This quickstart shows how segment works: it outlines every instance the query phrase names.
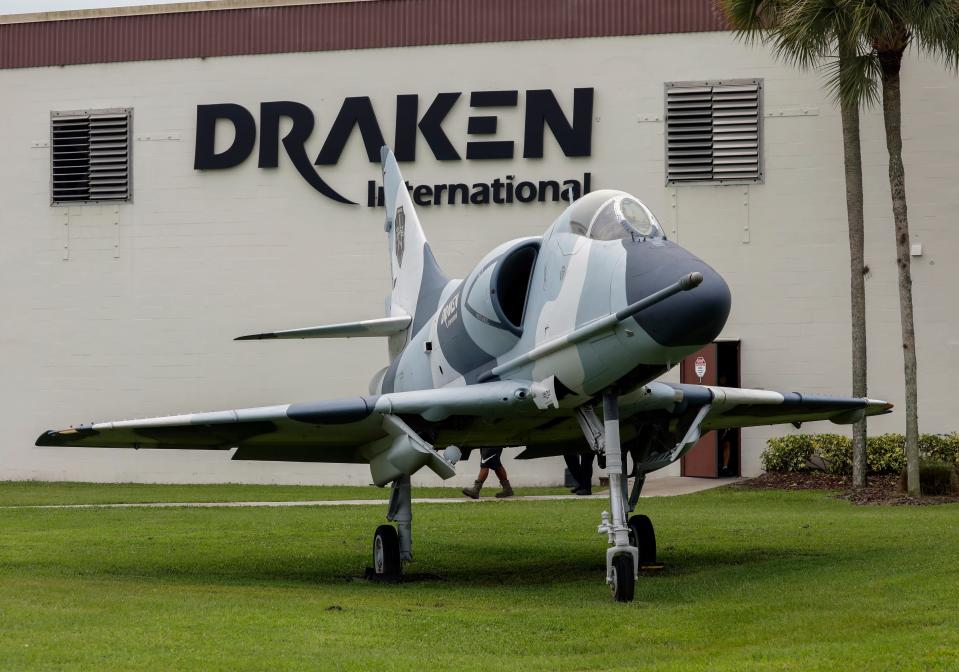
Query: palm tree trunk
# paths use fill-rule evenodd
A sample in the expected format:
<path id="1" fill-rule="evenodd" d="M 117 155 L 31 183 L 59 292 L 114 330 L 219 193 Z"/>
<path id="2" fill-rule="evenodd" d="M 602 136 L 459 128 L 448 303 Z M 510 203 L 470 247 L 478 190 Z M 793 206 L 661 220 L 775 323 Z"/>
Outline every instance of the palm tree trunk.
<path id="1" fill-rule="evenodd" d="M 848 230 L 850 253 L 850 276 L 852 364 L 852 395 L 858 397 L 867 397 L 867 364 L 864 241 L 864 219 L 862 169 L 860 138 L 859 107 L 857 102 L 841 104 Z M 866 441 L 867 435 L 866 418 L 853 424 L 853 488 L 863 488 L 866 484 Z M 840 56 L 840 69 L 844 66 Z"/>
<path id="2" fill-rule="evenodd" d="M 893 210 L 899 284 L 901 327 L 905 378 L 907 489 L 910 496 L 920 497 L 919 470 L 916 343 L 913 315 L 910 244 L 906 201 L 904 168 L 902 160 L 900 70 L 903 50 L 879 53 L 882 76 L 882 96 L 887 148 L 889 157 L 889 178 Z"/>

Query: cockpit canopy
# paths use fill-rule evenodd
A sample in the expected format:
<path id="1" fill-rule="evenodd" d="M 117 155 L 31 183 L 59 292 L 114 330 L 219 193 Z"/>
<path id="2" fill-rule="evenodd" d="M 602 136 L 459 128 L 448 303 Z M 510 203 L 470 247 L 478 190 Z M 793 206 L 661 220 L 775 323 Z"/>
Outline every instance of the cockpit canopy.
<path id="1" fill-rule="evenodd" d="M 586 195 L 573 204 L 557 224 L 556 231 L 576 234 L 600 241 L 629 240 L 636 242 L 649 239 L 661 239 L 665 238 L 662 228 L 650 210 L 636 198 L 624 192 L 612 190 L 600 190 Z"/>

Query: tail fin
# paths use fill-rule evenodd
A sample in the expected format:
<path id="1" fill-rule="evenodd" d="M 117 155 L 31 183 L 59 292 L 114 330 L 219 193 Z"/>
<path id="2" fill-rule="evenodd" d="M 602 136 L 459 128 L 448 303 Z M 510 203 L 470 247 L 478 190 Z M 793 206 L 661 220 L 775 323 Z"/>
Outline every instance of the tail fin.
<path id="1" fill-rule="evenodd" d="M 420 329 L 438 308 L 438 304 L 443 290 L 449 281 L 439 267 L 424 234 L 404 180 L 400 172 L 395 158 L 389 147 L 384 146 L 381 150 L 386 218 L 385 227 L 388 237 L 392 286 L 388 309 L 390 316 L 405 314 L 412 316 L 412 322 L 406 336 L 406 340 Z"/>

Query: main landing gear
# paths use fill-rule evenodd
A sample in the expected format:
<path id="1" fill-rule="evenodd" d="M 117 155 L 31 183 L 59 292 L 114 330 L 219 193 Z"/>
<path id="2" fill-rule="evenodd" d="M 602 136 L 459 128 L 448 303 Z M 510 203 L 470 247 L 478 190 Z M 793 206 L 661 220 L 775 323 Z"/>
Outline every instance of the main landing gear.
<path id="1" fill-rule="evenodd" d="M 376 528 L 373 539 L 373 573 L 376 578 L 395 579 L 402 575 L 403 563 L 412 561 L 412 515 L 410 481 L 410 475 L 404 475 L 393 481 L 387 519 L 397 523 L 395 528 L 391 525 L 381 525 Z"/>
<path id="2" fill-rule="evenodd" d="M 627 497 L 627 480 L 620 442 L 618 397 L 613 389 L 603 392 L 604 430 L 604 449 L 609 480 L 610 511 L 602 513 L 602 520 L 597 532 L 607 534 L 610 547 L 606 553 L 607 581 L 614 599 L 618 602 L 631 602 L 634 598 L 635 584 L 640 566 L 655 563 L 656 559 L 655 533 L 650 519 L 644 515 L 636 515 L 626 520 L 627 511 L 631 511 L 635 505 L 645 478 L 639 474 L 632 493 Z"/>

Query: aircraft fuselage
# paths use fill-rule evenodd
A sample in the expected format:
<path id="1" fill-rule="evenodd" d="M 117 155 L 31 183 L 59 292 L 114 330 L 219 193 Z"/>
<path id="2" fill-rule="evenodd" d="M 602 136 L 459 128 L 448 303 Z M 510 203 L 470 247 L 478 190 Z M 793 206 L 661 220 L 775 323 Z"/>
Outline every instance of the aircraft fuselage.
<path id="1" fill-rule="evenodd" d="M 539 381 L 552 376 L 560 407 L 575 407 L 614 384 L 622 395 L 655 378 L 718 336 L 725 323 L 732 299 L 723 278 L 702 260 L 664 237 L 651 213 L 624 192 L 605 190 L 589 194 L 565 211 L 541 237 L 522 238 L 503 243 L 484 257 L 464 280 L 451 280 L 443 286 L 431 316 L 421 322 L 405 348 L 373 382 L 371 391 L 382 393 L 460 386 L 497 379 Z M 620 323 L 615 328 L 532 361 L 501 371 L 504 364 L 618 311 L 695 272 L 703 275 L 702 285 L 693 292 L 680 293 Z M 626 234 L 615 216 L 604 222 L 604 211 L 616 212 L 624 204 L 650 220 L 649 235 Z"/>

